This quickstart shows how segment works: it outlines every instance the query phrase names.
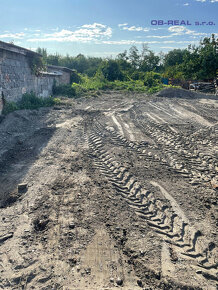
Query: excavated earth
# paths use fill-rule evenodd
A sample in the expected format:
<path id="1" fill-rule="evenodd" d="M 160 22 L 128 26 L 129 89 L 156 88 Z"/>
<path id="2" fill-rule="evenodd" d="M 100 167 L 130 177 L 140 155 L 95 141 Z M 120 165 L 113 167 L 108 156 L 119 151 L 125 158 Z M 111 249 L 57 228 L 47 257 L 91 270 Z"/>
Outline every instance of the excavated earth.
<path id="1" fill-rule="evenodd" d="M 130 289 L 216 289 L 217 273 L 216 197 L 218 184 L 217 175 L 218 168 L 217 159 L 218 100 L 213 96 L 199 95 L 181 90 L 166 90 L 154 96 L 108 92 L 96 98 L 92 97 L 74 100 L 64 99 L 59 107 L 14 112 L 1 119 L 0 128 L 0 289 Z"/>

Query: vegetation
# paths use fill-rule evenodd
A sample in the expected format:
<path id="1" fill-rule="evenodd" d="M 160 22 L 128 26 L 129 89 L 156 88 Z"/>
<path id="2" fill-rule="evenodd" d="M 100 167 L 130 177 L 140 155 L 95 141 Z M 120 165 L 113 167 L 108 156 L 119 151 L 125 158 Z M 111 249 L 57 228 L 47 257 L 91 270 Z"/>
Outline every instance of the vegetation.
<path id="1" fill-rule="evenodd" d="M 120 90 L 150 93 L 154 93 L 166 87 L 162 82 L 162 78 L 168 78 L 179 79 L 180 81 L 191 80 L 207 80 L 215 78 L 217 74 L 218 62 L 218 56 L 217 51 L 218 45 L 218 41 L 214 35 L 203 39 L 198 46 L 193 46 L 189 45 L 187 49 L 175 49 L 170 51 L 165 55 L 162 53 L 156 54 L 143 44 L 141 52 L 136 46 L 130 47 L 129 52 L 125 51 L 117 55 L 116 59 L 105 59 L 93 57 L 86 57 L 80 54 L 75 57 L 68 56 L 62 56 L 58 54 L 52 55 L 48 55 L 46 49 L 38 48 L 37 52 L 43 56 L 29 56 L 31 70 L 37 75 L 40 70 L 44 70 L 46 64 L 64 66 L 75 70 L 71 76 L 71 84 L 58 86 L 54 83 L 53 92 L 54 95 L 66 96 L 70 98 L 76 98 L 85 94 L 98 96 L 100 90 Z M 36 109 L 40 107 L 47 107 L 58 103 L 60 100 L 52 97 L 46 98 L 37 97 L 34 93 L 23 94 L 21 101 L 16 103 L 12 102 L 6 102 L 3 110 L 3 114 L 7 114 L 13 111 L 21 109 Z"/>
<path id="2" fill-rule="evenodd" d="M 16 102 L 10 102 L 6 101 L 4 105 L 3 112 L 1 112 L 5 115 L 16 110 L 27 109 L 37 109 L 41 107 L 47 107 L 52 106 L 59 103 L 60 101 L 59 99 L 51 97 L 46 98 L 42 98 L 38 97 L 33 93 L 27 93 L 22 96 L 21 100 L 15 103 Z"/>
<path id="3" fill-rule="evenodd" d="M 46 60 L 38 55 L 32 54 L 28 56 L 29 65 L 31 70 L 32 74 L 35 74 L 37 76 L 39 75 L 40 71 L 46 71 Z"/>
<path id="4" fill-rule="evenodd" d="M 54 83 L 53 89 L 53 93 L 54 95 L 58 95 L 65 96 L 71 98 L 76 96 L 76 91 L 74 87 L 70 85 L 65 84 L 57 86 Z"/>
<path id="5" fill-rule="evenodd" d="M 105 90 L 110 89 L 153 93 L 163 88 L 162 79 L 167 78 L 176 79 L 180 81 L 192 80 L 205 81 L 216 77 L 218 64 L 218 58 L 217 49 L 218 41 L 213 34 L 211 37 L 203 39 L 198 46 L 193 46 L 189 45 L 187 49 L 174 49 L 165 54 L 162 53 L 156 54 L 145 45 L 143 45 L 141 51 L 136 46 L 132 46 L 129 51 L 125 51 L 117 55 L 115 59 L 110 58 L 106 59 L 93 57 L 86 57 L 80 54 L 75 57 L 69 56 L 62 56 L 56 53 L 55 55 L 48 55 L 46 49 L 38 48 L 37 52 L 43 56 L 43 62 L 48 64 L 68 67 L 77 71 L 72 74 L 71 80 L 72 86 L 66 85 L 54 88 L 54 94 L 72 97 L 77 97 L 92 91 Z"/>

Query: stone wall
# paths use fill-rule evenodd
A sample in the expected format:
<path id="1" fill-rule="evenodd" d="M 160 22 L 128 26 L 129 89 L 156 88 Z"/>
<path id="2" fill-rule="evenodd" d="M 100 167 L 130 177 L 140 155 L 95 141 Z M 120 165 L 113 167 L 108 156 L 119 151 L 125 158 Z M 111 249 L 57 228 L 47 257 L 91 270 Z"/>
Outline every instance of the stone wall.
<path id="1" fill-rule="evenodd" d="M 24 93 L 33 91 L 37 96 L 46 97 L 50 96 L 52 93 L 52 88 L 55 78 L 57 81 L 59 83 L 60 76 L 49 74 L 42 74 L 41 76 L 37 76 L 32 73 L 29 62 L 29 58 L 34 56 L 33 54 L 29 54 L 25 52 L 20 51 L 16 52 L 0 48 L 0 90 L 2 90 L 4 97 L 6 101 L 17 101 L 21 98 Z"/>
<path id="2" fill-rule="evenodd" d="M 4 106 L 3 101 L 3 97 L 1 87 L 0 90 L 0 115 L 1 115 L 3 108 L 3 104 Z"/>

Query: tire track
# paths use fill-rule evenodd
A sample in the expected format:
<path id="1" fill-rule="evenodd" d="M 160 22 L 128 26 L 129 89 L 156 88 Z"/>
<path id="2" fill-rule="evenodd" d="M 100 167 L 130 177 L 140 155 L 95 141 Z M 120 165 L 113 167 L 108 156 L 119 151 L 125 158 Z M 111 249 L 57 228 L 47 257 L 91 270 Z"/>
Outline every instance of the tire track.
<path id="1" fill-rule="evenodd" d="M 177 204 L 172 205 L 172 200 L 169 202 L 165 202 L 155 197 L 154 192 L 146 190 L 141 186 L 134 176 L 130 174 L 126 168 L 118 163 L 115 158 L 111 156 L 109 152 L 105 148 L 104 144 L 105 140 L 105 133 L 100 131 L 98 126 L 93 126 L 92 131 L 89 135 L 88 139 L 91 157 L 94 158 L 94 166 L 105 176 L 115 189 L 118 194 L 122 197 L 141 219 L 145 221 L 156 233 L 160 235 L 165 242 L 169 243 L 177 248 L 177 250 L 182 256 L 192 260 L 192 264 L 202 268 L 205 275 L 210 275 L 213 279 L 215 278 L 214 271 L 217 267 L 217 265 L 214 261 L 213 251 L 215 247 L 210 242 L 207 246 L 202 236 L 201 231 L 193 229 L 186 217 L 181 212 Z"/>

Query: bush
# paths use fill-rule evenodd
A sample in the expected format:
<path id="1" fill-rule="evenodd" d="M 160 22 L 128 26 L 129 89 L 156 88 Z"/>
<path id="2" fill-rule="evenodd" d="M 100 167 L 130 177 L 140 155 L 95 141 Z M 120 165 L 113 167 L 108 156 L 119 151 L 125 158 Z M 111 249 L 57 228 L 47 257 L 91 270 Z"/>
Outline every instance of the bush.
<path id="1" fill-rule="evenodd" d="M 82 85 L 75 83 L 72 84 L 72 89 L 76 90 L 75 91 L 75 96 L 78 97 L 82 95 L 86 92 L 87 92 L 87 88 L 86 90 Z"/>
<path id="2" fill-rule="evenodd" d="M 161 75 L 158 73 L 152 72 L 152 71 L 150 72 L 146 72 L 145 75 L 144 81 L 144 85 L 150 88 L 157 86 L 161 83 Z"/>
<path id="3" fill-rule="evenodd" d="M 27 93 L 22 96 L 21 100 L 16 103 L 14 102 L 10 102 L 6 101 L 2 113 L 6 115 L 7 114 L 16 110 L 27 109 L 36 109 L 42 107 L 47 107 L 52 106 L 59 103 L 59 99 L 51 97 L 45 98 L 37 97 L 34 93 L 30 92 L 32 93 Z"/>
<path id="4" fill-rule="evenodd" d="M 145 81 L 143 80 L 134 80 L 124 81 L 116 80 L 112 82 L 109 81 L 104 78 L 103 74 L 102 74 L 98 72 L 95 76 L 95 77 L 90 78 L 86 76 L 81 76 L 81 83 L 79 84 L 73 83 L 72 86 L 75 90 L 77 98 L 78 97 L 87 93 L 90 92 L 102 90 L 112 90 L 129 91 L 133 91 L 141 93 L 145 92 L 150 93 L 154 93 L 162 89 L 164 87 L 163 86 L 160 82 L 160 75 L 156 73 L 152 74 L 151 78 L 153 83 L 150 83 L 151 86 L 145 86 Z"/>
<path id="5" fill-rule="evenodd" d="M 134 80 L 144 80 L 145 76 L 145 73 L 144 72 L 136 71 L 132 73 L 131 78 Z"/>
<path id="6" fill-rule="evenodd" d="M 120 68 L 119 63 L 114 60 L 110 60 L 103 62 L 101 66 L 100 65 L 100 69 L 104 76 L 106 80 L 110 81 L 121 80 L 121 82 L 124 78 L 123 73 L 122 73 Z"/>
<path id="7" fill-rule="evenodd" d="M 67 84 L 63 85 L 56 86 L 56 85 L 55 83 L 53 89 L 53 93 L 54 95 L 65 96 L 71 98 L 76 96 L 76 91 L 74 87 L 70 85 Z"/>
<path id="8" fill-rule="evenodd" d="M 71 77 L 70 82 L 73 83 L 77 83 L 77 84 L 81 82 L 81 76 L 75 71 L 74 70 L 71 74 Z"/>
<path id="9" fill-rule="evenodd" d="M 9 102 L 5 101 L 5 102 L 2 113 L 3 114 L 5 115 L 10 113 L 11 112 L 16 111 L 14 110 L 18 110 L 18 107 L 16 103 L 14 102 Z"/>
<path id="10" fill-rule="evenodd" d="M 36 109 L 40 107 L 41 105 L 42 107 L 42 102 L 43 102 L 41 98 L 35 97 L 37 96 L 33 93 L 27 93 L 23 95 L 22 98 L 17 104 L 20 110 L 21 109 Z"/>

